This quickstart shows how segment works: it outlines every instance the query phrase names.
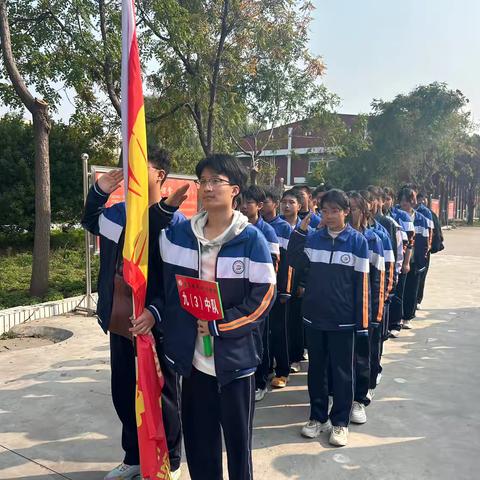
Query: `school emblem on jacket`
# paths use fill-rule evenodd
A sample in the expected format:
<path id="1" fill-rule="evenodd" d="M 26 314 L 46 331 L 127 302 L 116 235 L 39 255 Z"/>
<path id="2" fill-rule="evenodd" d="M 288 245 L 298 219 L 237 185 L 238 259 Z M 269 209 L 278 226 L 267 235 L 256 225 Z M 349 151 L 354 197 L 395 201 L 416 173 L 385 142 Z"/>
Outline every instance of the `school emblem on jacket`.
<path id="1" fill-rule="evenodd" d="M 245 269 L 245 265 L 243 261 L 239 260 L 234 261 L 232 267 L 234 273 L 238 274 L 242 274 L 243 273 Z"/>
<path id="2" fill-rule="evenodd" d="M 349 264 L 351 259 L 350 255 L 347 254 L 343 254 L 340 259 L 343 264 Z"/>

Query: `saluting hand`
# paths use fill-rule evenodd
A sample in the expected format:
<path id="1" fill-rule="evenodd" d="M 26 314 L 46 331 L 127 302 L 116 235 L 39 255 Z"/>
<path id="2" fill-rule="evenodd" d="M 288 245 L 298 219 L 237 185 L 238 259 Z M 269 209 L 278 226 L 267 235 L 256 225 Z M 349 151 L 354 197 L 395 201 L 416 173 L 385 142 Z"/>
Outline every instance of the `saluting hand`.
<path id="1" fill-rule="evenodd" d="M 108 194 L 112 193 L 119 185 L 123 179 L 123 169 L 116 169 L 108 172 L 104 174 L 100 177 L 98 181 L 98 185 L 102 191 Z"/>
<path id="2" fill-rule="evenodd" d="M 165 201 L 165 204 L 172 207 L 179 207 L 188 197 L 189 196 L 185 193 L 187 192 L 189 188 L 189 184 L 186 183 L 173 192 L 172 193 Z"/>
<path id="3" fill-rule="evenodd" d="M 304 231 L 307 231 L 309 225 L 311 220 L 312 214 L 312 212 L 309 212 L 304 218 L 301 223 L 300 225 L 300 229 Z"/>

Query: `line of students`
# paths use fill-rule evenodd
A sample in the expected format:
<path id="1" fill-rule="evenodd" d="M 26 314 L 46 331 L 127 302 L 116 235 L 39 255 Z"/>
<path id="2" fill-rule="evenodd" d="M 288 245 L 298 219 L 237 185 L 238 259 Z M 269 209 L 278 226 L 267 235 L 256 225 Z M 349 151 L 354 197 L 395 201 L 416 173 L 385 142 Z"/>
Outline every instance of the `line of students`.
<path id="1" fill-rule="evenodd" d="M 132 322 L 131 334 L 154 333 L 165 379 L 164 418 L 174 479 L 179 477 L 181 430 L 183 434 L 188 469 L 192 480 L 222 480 L 222 434 L 225 441 L 229 480 L 253 479 L 251 447 L 254 404 L 264 398 L 270 373 L 272 388 L 285 388 L 291 372 L 299 371 L 299 362 L 309 358 L 308 385 L 311 407 L 310 418 L 300 433 L 312 439 L 328 429 L 332 445 L 346 445 L 349 421 L 366 422 L 366 410 L 381 374 L 382 343 L 388 335 L 388 315 L 408 319 L 401 310 L 404 303 L 409 307 L 421 281 L 408 273 L 423 274 L 431 236 L 424 216 L 417 210 L 411 189 L 400 190 L 400 207 L 392 207 L 393 195 L 371 186 L 368 191 L 349 194 L 322 186 L 311 193 L 307 186 L 295 187 L 278 196 L 274 191 L 252 186 L 247 189 L 247 172 L 233 156 L 215 153 L 200 161 L 196 168 L 202 211 L 188 221 L 180 219 L 177 210 L 187 195 L 183 186 L 166 199 L 160 199 L 160 187 L 168 173 L 169 162 L 149 160 L 150 236 L 149 287 L 145 311 Z M 124 205 L 104 208 L 105 201 L 121 180 L 121 174 L 113 172 L 91 188 L 82 225 L 102 238 L 98 316 L 105 333 L 109 328 L 116 274 L 124 224 Z M 134 363 L 132 343 L 122 337 L 120 349 L 113 348 L 119 339 L 110 332 L 112 364 L 112 395 L 123 426 L 122 445 L 126 453 L 124 462 L 105 477 L 109 480 L 138 478 L 138 447 L 134 426 Z M 174 279 L 175 273 L 218 281 L 225 318 L 210 323 L 195 318 L 180 307 Z M 210 334 L 213 340 L 213 356 L 204 355 L 202 337 Z M 329 393 L 334 399 L 329 413 Z M 233 209 L 237 204 L 244 214 Z"/>
<path id="2" fill-rule="evenodd" d="M 384 340 L 398 336 L 401 328 L 408 328 L 423 295 L 420 285 L 424 281 L 434 230 L 431 211 L 423 204 L 424 198 L 418 203 L 415 189 L 408 185 L 399 190 L 397 206 L 393 206 L 392 190 L 371 186 L 365 191 L 345 193 L 322 185 L 311 193 L 309 187 L 298 186 L 284 192 L 280 202 L 274 191 L 267 189 L 262 193 L 258 187 L 251 187 L 246 193 L 242 209 L 248 216 L 251 206 L 255 206 L 255 216 L 248 219 L 255 225 L 260 210 L 267 222 L 275 226 L 281 237 L 280 262 L 285 267 L 277 273 L 278 285 L 289 285 L 278 301 L 282 309 L 272 309 L 269 320 L 270 334 L 263 336 L 271 356 L 260 365 L 262 382 L 257 382 L 256 401 L 262 400 L 267 392 L 266 384 L 267 368 L 272 374 L 271 387 L 285 388 L 290 374 L 299 370 L 299 360 L 309 358 L 308 384 L 311 407 L 310 419 L 300 432 L 311 439 L 328 430 L 331 444 L 341 446 L 347 443 L 349 421 L 362 425 L 367 421 L 366 408 L 370 403 L 382 375 L 381 359 Z M 329 413 L 329 393 L 334 399 Z M 282 216 L 276 212 L 281 205 Z"/>

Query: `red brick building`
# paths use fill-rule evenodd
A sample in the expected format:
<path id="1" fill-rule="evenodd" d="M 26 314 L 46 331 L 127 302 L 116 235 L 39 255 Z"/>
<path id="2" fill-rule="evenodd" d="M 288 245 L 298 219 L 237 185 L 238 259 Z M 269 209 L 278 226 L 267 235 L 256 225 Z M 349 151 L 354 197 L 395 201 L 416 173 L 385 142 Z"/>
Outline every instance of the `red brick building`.
<path id="1" fill-rule="evenodd" d="M 325 137 L 319 128 L 315 129 L 308 120 L 302 120 L 274 128 L 273 131 L 267 130 L 260 132 L 256 139 L 252 137 L 244 137 L 240 143 L 247 152 L 251 152 L 260 148 L 265 144 L 271 133 L 271 137 L 259 157 L 263 161 L 267 161 L 276 169 L 275 184 L 283 183 L 289 185 L 304 183 L 308 174 L 314 169 L 316 163 L 323 161 L 329 162 L 336 159 L 332 150 L 325 147 Z M 338 114 L 349 128 L 357 121 L 357 115 Z M 246 153 L 238 153 L 239 157 L 245 161 L 246 165 L 250 166 L 251 159 Z"/>

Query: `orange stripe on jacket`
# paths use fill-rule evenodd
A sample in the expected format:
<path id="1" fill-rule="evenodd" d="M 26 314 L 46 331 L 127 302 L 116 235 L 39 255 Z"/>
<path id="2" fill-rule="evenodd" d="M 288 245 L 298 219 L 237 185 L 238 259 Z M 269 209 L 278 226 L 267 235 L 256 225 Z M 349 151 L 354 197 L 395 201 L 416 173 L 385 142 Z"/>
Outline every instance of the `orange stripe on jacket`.
<path id="1" fill-rule="evenodd" d="M 368 273 L 364 272 L 363 275 L 363 315 L 362 324 L 363 328 L 368 328 L 369 324 L 368 319 L 368 311 L 369 305 L 368 290 L 369 280 Z"/>
<path id="2" fill-rule="evenodd" d="M 286 293 L 290 293 L 291 291 L 293 271 L 293 269 L 290 265 L 288 268 L 288 275 L 287 280 Z"/>
<path id="3" fill-rule="evenodd" d="M 259 318 L 265 311 L 269 305 L 273 297 L 275 289 L 275 285 L 271 284 L 268 290 L 258 308 L 251 314 L 240 318 L 231 322 L 226 323 L 217 325 L 220 331 L 227 331 L 235 329 L 252 322 Z"/>
<path id="4" fill-rule="evenodd" d="M 380 322 L 382 321 L 384 308 L 385 295 L 385 291 L 383 287 L 385 283 L 385 270 L 381 271 L 380 280 L 380 287 L 381 285 L 379 296 L 379 301 L 377 317 L 377 321 Z"/>
<path id="5" fill-rule="evenodd" d="M 393 288 L 394 271 L 395 267 L 395 263 L 391 262 L 390 261 L 390 266 L 388 282 L 387 287 L 387 294 L 388 296 L 391 292 Z"/>

